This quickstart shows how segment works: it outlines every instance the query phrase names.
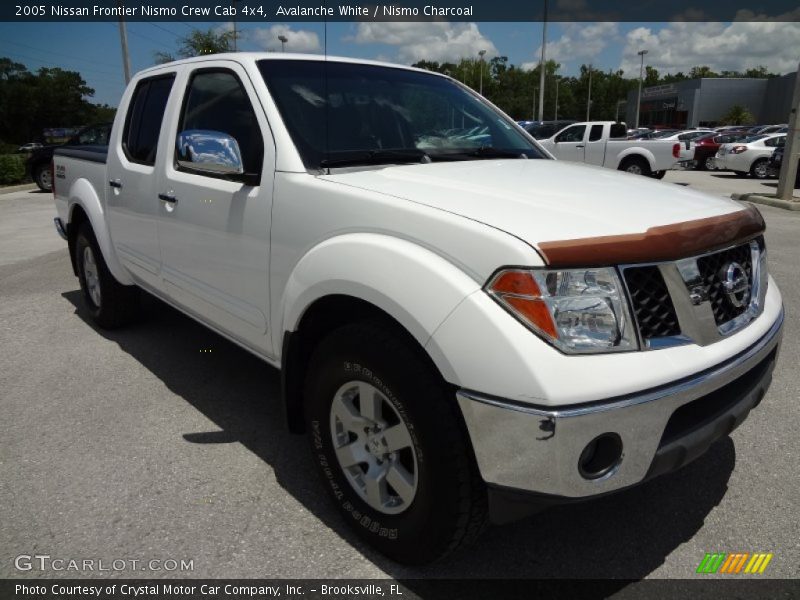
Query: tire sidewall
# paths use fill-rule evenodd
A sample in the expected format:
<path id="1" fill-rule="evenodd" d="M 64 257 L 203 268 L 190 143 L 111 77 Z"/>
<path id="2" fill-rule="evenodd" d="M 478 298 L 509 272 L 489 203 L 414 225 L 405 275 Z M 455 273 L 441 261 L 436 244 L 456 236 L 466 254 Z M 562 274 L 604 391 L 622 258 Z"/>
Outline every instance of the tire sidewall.
<path id="1" fill-rule="evenodd" d="M 86 281 L 84 261 L 84 250 L 88 247 L 92 250 L 97 268 L 101 297 L 101 305 L 107 293 L 105 281 L 100 263 L 102 259 L 95 241 L 92 235 L 86 228 L 82 228 L 79 232 L 76 238 L 75 249 L 75 258 L 78 269 L 78 276 L 81 290 L 86 308 L 90 313 L 94 319 L 98 319 L 101 313 L 102 307 L 96 306 L 89 293 Z"/>
<path id="2" fill-rule="evenodd" d="M 40 165 L 36 170 L 34 174 L 34 179 L 37 186 L 43 191 L 48 192 L 52 191 L 52 176 L 51 179 L 51 184 L 49 187 L 43 184 L 42 179 L 42 174 L 49 171 L 49 166 L 45 165 Z"/>
<path id="3" fill-rule="evenodd" d="M 750 172 L 753 177 L 757 179 L 765 179 L 769 177 L 769 172 L 768 161 L 765 159 L 758 159 L 752 164 Z M 757 169 L 762 166 L 764 167 L 764 175 L 762 176 L 757 173 Z"/>
<path id="4" fill-rule="evenodd" d="M 408 402 L 408 398 L 433 402 L 440 401 L 410 377 L 404 379 L 397 365 L 387 365 L 385 360 L 373 356 L 368 358 L 354 349 L 335 349 L 310 372 L 306 394 L 306 411 L 309 435 L 314 460 L 318 465 L 325 485 L 339 510 L 359 534 L 380 551 L 401 562 L 427 562 L 442 552 L 441 545 L 449 540 L 457 494 L 453 493 L 458 483 L 450 478 L 443 452 L 436 450 L 436 433 L 433 420 L 418 402 Z M 376 387 L 396 409 L 408 428 L 417 458 L 417 490 L 411 505 L 400 514 L 384 514 L 369 506 L 353 488 L 343 472 L 336 457 L 330 431 L 330 407 L 336 393 L 343 385 L 351 381 L 364 381 Z M 404 364 L 400 356 L 396 364 Z"/>

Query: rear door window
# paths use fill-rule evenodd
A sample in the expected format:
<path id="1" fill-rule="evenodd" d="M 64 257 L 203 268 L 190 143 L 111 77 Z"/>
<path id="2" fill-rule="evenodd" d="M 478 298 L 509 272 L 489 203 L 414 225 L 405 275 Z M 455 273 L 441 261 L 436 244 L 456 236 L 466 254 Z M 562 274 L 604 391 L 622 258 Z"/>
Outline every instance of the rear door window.
<path id="1" fill-rule="evenodd" d="M 174 81 L 174 74 L 141 80 L 135 90 L 129 106 L 122 142 L 124 152 L 130 161 L 150 166 L 154 165 L 161 126 L 170 92 Z"/>
<path id="2" fill-rule="evenodd" d="M 592 125 L 590 130 L 589 141 L 597 141 L 602 139 L 603 125 L 601 124 Z"/>

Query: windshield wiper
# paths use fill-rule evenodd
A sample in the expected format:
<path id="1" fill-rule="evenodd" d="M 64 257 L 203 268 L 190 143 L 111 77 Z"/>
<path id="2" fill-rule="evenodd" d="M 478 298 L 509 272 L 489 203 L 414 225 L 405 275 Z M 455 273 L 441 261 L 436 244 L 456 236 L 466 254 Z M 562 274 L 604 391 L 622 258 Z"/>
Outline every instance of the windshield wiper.
<path id="1" fill-rule="evenodd" d="M 430 158 L 427 153 L 419 149 L 402 149 L 394 150 L 388 149 L 386 150 L 369 150 L 346 157 L 321 160 L 319 164 L 323 168 L 359 165 L 370 165 L 399 163 L 430 162 Z"/>
<path id="2" fill-rule="evenodd" d="M 432 156 L 433 160 L 441 159 L 446 160 L 468 160 L 471 158 L 484 158 L 488 159 L 495 158 L 529 158 L 521 149 L 520 151 L 499 149 L 491 146 L 483 146 L 473 149 L 465 149 L 450 153 L 437 153 Z"/>

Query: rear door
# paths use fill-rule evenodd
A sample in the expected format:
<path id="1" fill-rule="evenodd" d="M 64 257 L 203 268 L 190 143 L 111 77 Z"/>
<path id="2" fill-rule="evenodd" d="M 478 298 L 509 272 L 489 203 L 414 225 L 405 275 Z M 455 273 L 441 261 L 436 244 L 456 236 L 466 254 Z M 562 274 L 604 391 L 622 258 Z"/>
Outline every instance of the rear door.
<path id="1" fill-rule="evenodd" d="M 119 259 L 138 280 L 154 287 L 159 287 L 161 261 L 157 231 L 158 204 L 156 186 L 155 168 L 164 115 L 176 75 L 174 71 L 141 79 L 134 88 L 127 106 L 127 113 L 122 120 L 118 119 L 113 133 L 107 161 L 107 214 L 110 233 Z"/>
<path id="2" fill-rule="evenodd" d="M 201 314 L 215 326 L 256 350 L 272 354 L 270 338 L 267 334 L 269 245 L 275 157 L 274 141 L 263 110 L 246 71 L 237 63 L 229 61 L 209 61 L 186 71 L 178 85 L 182 98 L 179 110 L 173 111 L 169 125 L 169 156 L 162 162 L 158 180 L 158 233 L 162 251 L 162 271 L 164 290 L 181 305 Z M 177 164 L 175 152 L 178 133 L 188 130 L 223 133 L 233 137 L 240 149 L 247 181 L 219 174 L 204 173 Z"/>
<path id="3" fill-rule="evenodd" d="M 576 162 L 583 162 L 584 158 L 584 140 L 587 128 L 585 124 L 573 125 L 563 130 L 553 138 L 554 142 L 551 151 L 557 159 Z"/>

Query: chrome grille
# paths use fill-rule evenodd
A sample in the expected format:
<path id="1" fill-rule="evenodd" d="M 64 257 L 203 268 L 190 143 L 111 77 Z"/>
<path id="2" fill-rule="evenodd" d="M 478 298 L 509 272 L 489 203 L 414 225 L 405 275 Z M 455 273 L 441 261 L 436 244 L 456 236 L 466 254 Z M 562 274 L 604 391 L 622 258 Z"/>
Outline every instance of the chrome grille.
<path id="1" fill-rule="evenodd" d="M 766 252 L 762 236 L 751 241 L 721 250 L 694 257 L 662 263 L 624 265 L 620 267 L 643 348 L 650 349 L 692 343 L 707 345 L 715 342 L 745 326 L 761 313 L 767 287 Z M 732 278 L 729 269 L 739 274 Z"/>
<path id="2" fill-rule="evenodd" d="M 635 318 L 639 329 L 640 337 L 645 340 L 654 338 L 680 335 L 680 329 L 677 316 L 665 282 L 659 268 L 653 265 L 637 267 L 630 267 L 624 270 L 625 280 L 629 293 Z"/>
<path id="3" fill-rule="evenodd" d="M 727 298 L 723 284 L 724 278 L 724 271 L 731 262 L 735 262 L 742 266 L 747 276 L 748 282 L 752 287 L 752 268 L 751 251 L 749 245 L 744 245 L 701 257 L 697 261 L 697 265 L 704 283 L 707 287 L 709 298 L 717 325 L 721 325 L 730 321 L 747 311 L 747 306 L 736 307 Z"/>

